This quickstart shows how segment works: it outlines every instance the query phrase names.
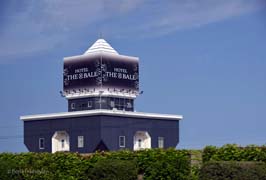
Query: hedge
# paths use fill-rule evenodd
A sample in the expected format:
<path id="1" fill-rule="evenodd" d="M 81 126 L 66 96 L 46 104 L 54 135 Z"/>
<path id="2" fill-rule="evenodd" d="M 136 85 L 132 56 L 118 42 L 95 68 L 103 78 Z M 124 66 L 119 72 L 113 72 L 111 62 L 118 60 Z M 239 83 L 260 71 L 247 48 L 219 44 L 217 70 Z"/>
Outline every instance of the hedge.
<path id="1" fill-rule="evenodd" d="M 203 161 L 203 165 L 199 172 L 199 179 L 202 180 L 232 180 L 266 180 L 266 147 L 264 146 L 259 147 L 254 145 L 250 145 L 246 147 L 240 147 L 235 144 L 227 144 L 220 148 L 213 146 L 208 146 L 204 148 L 202 156 Z"/>
<path id="2" fill-rule="evenodd" d="M 238 162 L 234 161 L 220 162 L 211 161 L 203 164 L 202 168 L 200 169 L 199 176 L 199 180 L 266 180 L 266 167 L 265 163 L 259 162 Z"/>
<path id="3" fill-rule="evenodd" d="M 174 179 L 183 180 L 189 179 L 191 169 L 190 164 L 190 155 L 189 151 L 181 150 L 178 151 L 173 149 L 164 150 L 160 149 L 155 149 L 153 150 L 148 150 L 137 152 L 135 152 L 137 156 L 137 160 L 139 169 L 139 173 L 144 173 L 144 179 L 151 180 L 169 179 L 170 180 Z"/>
<path id="4" fill-rule="evenodd" d="M 159 149 L 148 149 L 150 150 L 134 151 L 128 151 L 128 150 L 113 152 L 99 152 L 89 155 L 84 156 L 76 153 L 22 153 L 18 154 L 4 153 L 0 154 L 0 179 L 32 180 L 36 179 L 41 180 L 52 180 L 57 179 L 72 180 L 97 179 L 100 177 L 104 177 L 104 179 L 112 179 L 123 180 L 124 176 L 128 179 L 136 179 L 136 174 L 143 174 L 143 179 L 174 179 L 185 180 L 189 179 L 190 171 L 190 155 L 188 150 L 181 150 L 169 149 L 165 150 Z M 109 164 L 106 166 L 103 164 Z"/>
<path id="5" fill-rule="evenodd" d="M 238 178 L 238 176 L 247 177 L 266 179 L 262 174 L 266 174 L 266 170 L 264 164 L 266 161 L 266 147 L 249 146 L 244 148 L 233 144 L 218 148 L 214 146 L 208 146 L 204 148 L 201 159 L 201 151 L 196 151 L 169 149 L 152 149 L 137 151 L 126 150 L 113 152 L 97 152 L 92 154 L 84 155 L 76 153 L 22 153 L 18 154 L 6 153 L 0 153 L 0 179 L 32 180 L 36 179 L 41 180 L 50 180 L 59 179 L 72 180 L 95 179 L 114 179 L 121 180 L 126 177 L 126 179 L 136 179 L 137 174 L 142 175 L 144 180 L 174 179 L 185 180 L 197 180 L 199 176 L 202 179 L 214 179 L 231 177 Z M 253 161 L 248 163 L 244 161 Z M 216 176 L 220 174 L 224 176 Z"/>
<path id="6" fill-rule="evenodd" d="M 235 144 L 227 144 L 220 148 L 218 148 L 214 146 L 208 146 L 204 148 L 202 158 L 203 158 L 203 162 L 214 161 L 257 161 L 266 162 L 266 147 L 264 146 L 259 147 L 254 145 L 250 145 L 246 147 L 240 147 Z"/>
<path id="7" fill-rule="evenodd" d="M 43 180 L 64 179 L 68 180 L 77 179 L 86 179 L 86 174 L 83 173 L 93 166 L 91 164 L 89 161 L 85 161 L 80 155 L 72 153 L 57 153 L 53 154 L 47 153 L 24 153 L 18 154 L 4 153 L 0 155 L 0 166 L 2 167 L 0 170 L 0 179 L 6 179 L 1 177 L 10 177 L 8 179 L 20 179 L 33 180 L 38 179 Z"/>
<path id="8" fill-rule="evenodd" d="M 93 168 L 88 172 L 88 180 L 95 180 L 100 179 L 109 180 L 113 180 L 117 179 L 122 180 L 136 180 L 137 175 L 137 167 L 135 162 L 133 161 L 125 160 L 121 160 L 103 159 L 105 160 L 101 160 L 94 164 Z"/>

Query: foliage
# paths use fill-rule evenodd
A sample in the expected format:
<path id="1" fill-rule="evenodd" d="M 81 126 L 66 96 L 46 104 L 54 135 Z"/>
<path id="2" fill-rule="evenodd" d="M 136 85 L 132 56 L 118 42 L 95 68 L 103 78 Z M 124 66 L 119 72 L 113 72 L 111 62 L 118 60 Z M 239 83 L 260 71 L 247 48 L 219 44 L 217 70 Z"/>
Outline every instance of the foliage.
<path id="1" fill-rule="evenodd" d="M 204 148 L 203 153 L 203 162 L 212 161 L 259 161 L 266 162 L 266 148 L 265 146 L 259 147 L 252 145 L 243 148 L 238 146 L 234 144 L 227 144 L 220 148 L 218 148 L 214 146 L 208 146 Z"/>
<path id="2" fill-rule="evenodd" d="M 198 180 L 199 174 L 199 170 L 200 172 L 201 166 L 199 165 L 192 165 L 191 167 L 191 171 L 189 179 L 192 180 Z"/>
<path id="3" fill-rule="evenodd" d="M 18 154 L 4 153 L 0 155 L 0 162 L 9 164 L 3 167 L 6 169 L 0 168 L 0 179 L 23 179 L 32 180 L 38 179 L 43 180 L 64 179 L 68 180 L 75 179 L 84 179 L 84 171 L 90 167 L 87 162 L 85 162 L 81 156 L 77 154 L 73 153 L 57 153 L 53 154 L 47 153 L 24 153 Z M 6 176 L 9 176 L 9 178 L 2 178 Z"/>
<path id="4" fill-rule="evenodd" d="M 250 178 L 255 180 L 260 178 L 266 179 L 263 175 L 266 171 L 264 163 L 266 162 L 266 146 L 259 147 L 252 145 L 245 147 L 240 147 L 234 144 L 229 144 L 220 148 L 213 146 L 208 146 L 204 148 L 203 152 L 199 150 L 177 150 L 172 148 L 168 149 L 149 149 L 137 151 L 126 150 L 111 152 L 99 152 L 83 155 L 76 153 L 57 153 L 53 154 L 49 153 L 22 153 L 18 154 L 6 153 L 0 153 L 0 179 L 21 180 L 50 180 L 59 179 L 72 180 L 95 179 L 122 179 L 126 177 L 126 179 L 136 179 L 136 174 L 143 175 L 143 179 L 148 180 L 157 180 L 170 179 L 189 180 L 222 179 L 237 179 L 240 175 L 243 180 Z"/>
<path id="5" fill-rule="evenodd" d="M 174 149 L 171 148 L 166 150 L 158 149 L 152 149 L 136 152 L 137 156 L 137 160 L 139 167 L 139 173 L 143 172 L 144 174 L 144 179 L 150 180 L 165 179 L 180 179 L 178 180 L 188 179 L 188 178 L 190 174 L 190 155 L 188 151 L 180 150 L 178 151 Z"/>
<path id="6" fill-rule="evenodd" d="M 10 153 L 4 153 L 0 154 L 0 179 L 16 179 L 18 180 L 23 178 L 15 171 L 15 170 L 19 169 L 18 168 L 14 155 Z"/>
<path id="7" fill-rule="evenodd" d="M 106 157 L 104 158 L 109 159 L 116 160 L 114 159 L 124 160 L 128 160 L 136 162 L 138 169 L 138 174 L 144 174 L 144 179 L 181 179 L 179 180 L 185 179 L 189 176 L 190 172 L 190 155 L 189 151 L 183 150 L 177 150 L 173 148 L 165 149 L 148 149 L 137 151 L 133 151 L 126 150 L 113 152 L 109 152 L 101 153 L 101 157 Z M 96 157 L 91 157 L 94 158 Z"/>
<path id="8" fill-rule="evenodd" d="M 190 150 L 189 153 L 190 151 L 191 161 L 191 169 L 190 180 L 198 180 L 198 177 L 199 171 L 202 165 L 202 150 Z"/>
<path id="9" fill-rule="evenodd" d="M 88 178 L 90 180 L 104 179 L 105 180 L 115 180 L 113 179 L 120 180 L 136 180 L 137 176 L 137 170 L 136 163 L 134 163 L 134 161 L 125 160 L 109 159 L 103 159 L 94 164 L 94 167 L 89 171 Z"/>
<path id="10" fill-rule="evenodd" d="M 214 179 L 217 180 L 221 179 L 225 180 L 229 179 L 238 180 L 257 180 L 266 179 L 266 148 L 265 146 L 259 147 L 254 145 L 250 145 L 246 147 L 240 147 L 235 144 L 227 144 L 220 148 L 213 146 L 208 146 L 204 148 L 202 156 L 203 161 L 203 165 L 199 173 L 199 180 L 210 180 Z"/>
<path id="11" fill-rule="evenodd" d="M 201 169 L 199 175 L 199 180 L 261 180 L 266 179 L 266 167 L 265 163 L 259 162 L 247 162 L 241 161 L 243 162 L 231 161 L 222 161 L 218 162 L 212 161 L 211 161 L 204 163 L 204 164 Z"/>
<path id="12" fill-rule="evenodd" d="M 170 149 L 165 150 L 161 149 L 148 149 L 150 150 L 132 151 L 127 150 L 112 152 L 98 152 L 87 155 L 82 155 L 75 153 L 64 153 L 62 152 L 53 154 L 49 153 L 22 153 L 18 154 L 4 153 L 0 154 L 0 179 L 29 180 L 51 180 L 58 179 L 71 180 L 96 179 L 103 176 L 106 179 L 124 179 L 120 177 L 126 177 L 126 179 L 136 179 L 136 173 L 144 174 L 144 179 L 187 179 L 190 173 L 190 156 L 189 151 Z"/>

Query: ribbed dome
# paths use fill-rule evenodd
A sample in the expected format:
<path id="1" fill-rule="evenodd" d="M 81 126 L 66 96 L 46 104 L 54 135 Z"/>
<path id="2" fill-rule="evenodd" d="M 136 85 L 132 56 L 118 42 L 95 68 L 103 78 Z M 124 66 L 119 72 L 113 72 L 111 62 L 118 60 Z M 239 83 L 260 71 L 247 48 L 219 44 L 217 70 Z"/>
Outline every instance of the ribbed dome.
<path id="1" fill-rule="evenodd" d="M 118 56 L 118 52 L 112 48 L 110 44 L 105 41 L 104 39 L 99 39 L 83 54 L 90 54 L 102 52 L 114 54 L 117 54 Z"/>

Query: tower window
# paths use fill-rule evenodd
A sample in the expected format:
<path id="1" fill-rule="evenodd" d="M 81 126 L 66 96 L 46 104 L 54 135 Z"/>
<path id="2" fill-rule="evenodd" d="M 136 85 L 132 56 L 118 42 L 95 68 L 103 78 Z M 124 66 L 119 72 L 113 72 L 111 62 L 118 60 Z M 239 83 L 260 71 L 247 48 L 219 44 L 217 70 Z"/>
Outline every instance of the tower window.
<path id="1" fill-rule="evenodd" d="M 113 109 L 115 106 L 115 105 L 114 101 L 111 100 L 110 103 L 110 105 Z"/>
<path id="2" fill-rule="evenodd" d="M 119 103 L 119 99 L 117 98 L 113 99 L 115 100 L 115 107 L 118 108 L 120 104 Z"/>
<path id="3" fill-rule="evenodd" d="M 158 148 L 164 148 L 164 137 L 158 137 Z"/>
<path id="4" fill-rule="evenodd" d="M 44 149 L 45 148 L 45 144 L 43 143 L 45 143 L 44 138 L 39 138 L 39 149 Z"/>
<path id="5" fill-rule="evenodd" d="M 78 136 L 78 148 L 83 148 L 84 146 L 84 136 Z"/>
<path id="6" fill-rule="evenodd" d="M 127 102 L 127 108 L 132 108 L 132 106 L 131 102 Z"/>
<path id="7" fill-rule="evenodd" d="M 125 147 L 125 136 L 119 136 L 119 147 Z"/>
<path id="8" fill-rule="evenodd" d="M 71 103 L 71 109 L 75 109 L 75 103 Z"/>
<path id="9" fill-rule="evenodd" d="M 88 101 L 88 107 L 91 108 L 92 106 L 92 101 Z"/>

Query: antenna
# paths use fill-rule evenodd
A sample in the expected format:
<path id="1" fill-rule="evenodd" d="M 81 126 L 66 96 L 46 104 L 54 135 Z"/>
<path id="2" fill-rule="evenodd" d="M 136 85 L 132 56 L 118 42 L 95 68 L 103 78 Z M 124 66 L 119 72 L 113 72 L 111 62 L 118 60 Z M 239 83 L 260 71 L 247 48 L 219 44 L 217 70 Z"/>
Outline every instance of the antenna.
<path id="1" fill-rule="evenodd" d="M 103 34 L 101 30 L 100 29 L 99 35 L 99 39 L 102 39 L 103 38 Z"/>

